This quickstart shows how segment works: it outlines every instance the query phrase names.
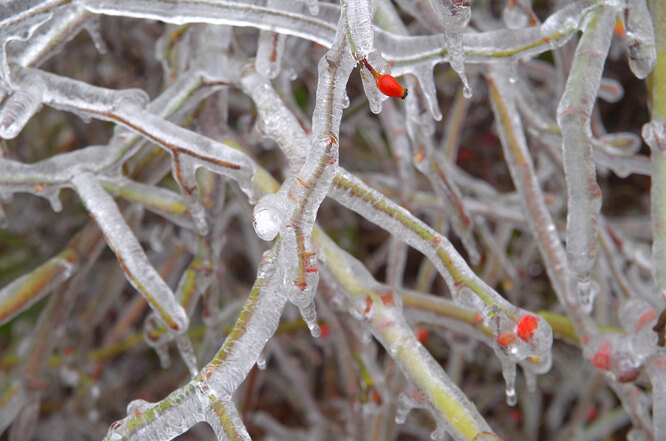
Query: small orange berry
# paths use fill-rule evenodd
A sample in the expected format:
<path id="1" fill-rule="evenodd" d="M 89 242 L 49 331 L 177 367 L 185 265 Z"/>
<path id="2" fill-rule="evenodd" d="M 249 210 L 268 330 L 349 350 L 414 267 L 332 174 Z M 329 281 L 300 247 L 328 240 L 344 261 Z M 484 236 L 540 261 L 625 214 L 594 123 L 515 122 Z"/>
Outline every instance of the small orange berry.
<path id="1" fill-rule="evenodd" d="M 396 79 L 392 76 L 388 74 L 381 74 L 376 80 L 376 84 L 378 89 L 384 94 L 390 97 L 405 99 L 408 93 L 408 90 L 400 85 Z"/>
<path id="2" fill-rule="evenodd" d="M 515 342 L 517 338 L 515 334 L 514 333 L 506 332 L 507 333 L 502 333 L 498 334 L 496 339 L 498 344 L 503 347 L 509 346 L 510 345 Z"/>

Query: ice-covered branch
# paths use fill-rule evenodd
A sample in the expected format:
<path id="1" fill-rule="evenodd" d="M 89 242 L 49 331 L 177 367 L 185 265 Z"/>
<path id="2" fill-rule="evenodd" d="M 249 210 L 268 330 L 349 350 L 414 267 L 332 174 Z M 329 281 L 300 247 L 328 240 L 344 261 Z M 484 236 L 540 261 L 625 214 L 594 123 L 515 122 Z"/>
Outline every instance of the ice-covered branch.
<path id="1" fill-rule="evenodd" d="M 146 299 L 151 306 L 168 327 L 177 332 L 184 332 L 188 326 L 188 319 L 184 310 L 177 302 L 173 293 L 148 260 L 140 245 L 126 223 L 115 202 L 90 173 L 82 172 L 73 178 L 72 182 L 88 211 L 98 224 L 110 247 L 114 251 L 130 282 Z"/>
<path id="2" fill-rule="evenodd" d="M 568 208 L 566 242 L 570 264 L 576 275 L 578 301 L 585 310 L 590 311 L 596 294 L 590 275 L 599 248 L 598 235 L 599 214 L 601 207 L 601 191 L 597 183 L 592 151 L 590 118 L 599 88 L 600 80 L 611 40 L 613 27 L 617 13 L 616 8 L 600 6 L 588 14 L 583 34 L 576 50 L 576 54 L 563 95 L 558 107 L 558 123 L 562 130 L 564 167 L 568 191 L 567 204 Z"/>
<path id="3" fill-rule="evenodd" d="M 424 347 L 419 343 L 403 316 L 400 297 L 388 287 L 379 284 L 370 274 L 360 262 L 343 252 L 329 239 L 319 233 L 316 240 L 323 248 L 327 266 L 336 281 L 349 295 L 349 309 L 353 315 L 367 324 L 375 336 L 394 358 L 407 377 L 423 391 L 438 423 L 438 430 L 445 430 L 458 440 L 489 440 L 497 438 L 471 402 L 468 401 Z"/>

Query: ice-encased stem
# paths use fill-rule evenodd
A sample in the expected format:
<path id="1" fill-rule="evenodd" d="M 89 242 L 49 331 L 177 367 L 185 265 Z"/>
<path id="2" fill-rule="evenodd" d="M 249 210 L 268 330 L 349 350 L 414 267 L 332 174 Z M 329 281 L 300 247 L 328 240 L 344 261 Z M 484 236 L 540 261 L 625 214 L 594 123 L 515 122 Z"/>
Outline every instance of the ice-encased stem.
<path id="1" fill-rule="evenodd" d="M 651 215 L 653 240 L 652 247 L 652 270 L 656 285 L 657 293 L 662 299 L 666 299 L 666 227 L 666 163 L 666 84 L 664 80 L 666 76 L 666 5 L 660 1 L 650 1 L 649 5 L 653 24 L 657 58 L 654 68 L 648 77 L 648 96 L 651 112 L 651 121 L 642 128 L 643 138 L 651 149 L 651 167 L 652 171 L 651 190 Z"/>
<path id="2" fill-rule="evenodd" d="M 100 227 L 110 248 L 113 250 L 129 281 L 146 299 L 153 309 L 168 327 L 178 332 L 184 332 L 188 326 L 188 318 L 183 308 L 178 304 L 174 295 L 171 290 L 148 260 L 138 241 L 125 221 L 116 204 L 108 193 L 106 193 L 94 176 L 86 172 L 82 172 L 73 179 L 72 183 L 87 209 Z"/>
<path id="3" fill-rule="evenodd" d="M 567 185 L 567 206 L 568 210 L 566 235 L 567 251 L 570 264 L 576 275 L 578 299 L 585 310 L 590 311 L 593 301 L 590 274 L 599 250 L 598 228 L 601 205 L 601 192 L 596 179 L 596 171 L 592 150 L 592 137 L 590 125 L 590 117 L 595 103 L 606 58 L 613 34 L 613 28 L 617 12 L 615 8 L 600 6 L 588 14 L 583 34 L 579 42 L 563 95 L 558 106 L 557 117 L 562 133 L 564 168 Z"/>
<path id="4" fill-rule="evenodd" d="M 107 434 L 106 441 L 114 441 L 116 434 L 130 438 L 139 439 L 151 437 L 170 439 L 186 431 L 200 421 L 209 421 L 218 435 L 222 433 L 227 434 L 218 439 L 238 439 L 229 435 L 233 433 L 243 434 L 244 428 L 237 413 L 230 409 L 232 395 L 245 378 L 261 354 L 267 342 L 275 332 L 287 300 L 284 290 L 280 287 L 282 271 L 275 265 L 280 246 L 279 240 L 270 251 L 266 252 L 260 265 L 255 283 L 235 324 L 224 343 L 211 362 L 206 365 L 195 378 L 181 388 L 171 393 L 167 398 L 153 405 L 144 412 L 131 413 L 124 419 L 113 424 Z M 225 414 L 230 417 L 219 420 Z M 216 422 L 209 420 L 217 417 Z"/>
<path id="5" fill-rule="evenodd" d="M 7 322 L 42 298 L 70 277 L 74 271 L 78 269 L 101 240 L 101 237 L 97 235 L 97 230 L 93 225 L 88 225 L 81 230 L 62 251 L 29 273 L 20 277 L 0 290 L 0 324 Z"/>
<path id="6" fill-rule="evenodd" d="M 180 24 L 194 22 L 254 27 L 307 39 L 331 48 L 336 36 L 336 25 L 340 12 L 339 7 L 326 3 L 319 4 L 319 14 L 315 17 L 304 11 L 287 11 L 269 8 L 257 2 L 247 1 L 204 2 L 197 0 L 180 0 L 176 8 L 170 0 L 82 0 L 82 6 L 94 13 L 156 19 L 164 22 Z M 569 4 L 553 14 L 540 26 L 524 29 L 519 33 L 509 29 L 476 33 L 463 33 L 463 51 L 466 63 L 478 63 L 542 53 L 565 44 L 578 29 L 580 20 L 587 11 L 598 4 L 601 0 L 581 0 Z M 402 36 L 389 33 L 375 28 L 375 45 L 392 67 L 392 74 L 399 75 L 415 72 L 415 68 L 424 63 L 432 65 L 448 60 L 448 49 L 442 49 L 442 36 Z"/>
<path id="7" fill-rule="evenodd" d="M 441 367 L 415 337 L 412 330 L 405 320 L 398 302 L 388 301 L 386 296 L 394 296 L 391 288 L 378 283 L 360 262 L 342 251 L 328 238 L 322 234 L 316 233 L 316 240 L 323 248 L 328 269 L 349 295 L 351 303 L 363 305 L 367 312 L 363 317 L 375 336 L 392 356 L 405 374 L 426 396 L 427 400 L 436 411 L 436 415 L 444 418 L 447 423 L 447 428 L 456 440 L 473 440 L 482 433 L 493 433 L 476 408 L 449 378 Z"/>
<path id="8" fill-rule="evenodd" d="M 511 91 L 512 86 L 501 64 L 494 64 L 488 79 L 493 108 L 506 162 L 515 186 L 521 197 L 530 227 L 534 234 L 550 280 L 560 302 L 566 309 L 581 340 L 596 334 L 595 327 L 587 315 L 583 314 L 578 305 L 578 298 L 574 296 L 571 272 L 565 250 L 559 238 L 555 224 L 545 202 L 543 193 L 537 179 L 514 97 Z"/>

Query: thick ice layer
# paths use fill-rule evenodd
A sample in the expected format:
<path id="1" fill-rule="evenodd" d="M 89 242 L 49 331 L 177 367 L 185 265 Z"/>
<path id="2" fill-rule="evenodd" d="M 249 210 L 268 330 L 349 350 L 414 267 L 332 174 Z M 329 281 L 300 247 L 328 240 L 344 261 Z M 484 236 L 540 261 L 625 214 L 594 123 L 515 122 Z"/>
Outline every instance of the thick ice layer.
<path id="1" fill-rule="evenodd" d="M 591 309 L 593 296 L 590 278 L 590 274 L 598 253 L 598 220 L 601 207 L 601 192 L 596 180 L 596 171 L 592 154 L 590 118 L 599 88 L 606 56 L 610 47 L 617 10 L 610 7 L 604 7 L 591 12 L 585 24 L 585 31 L 579 42 L 563 95 L 558 106 L 558 123 L 562 131 L 564 168 L 567 185 L 568 202 L 567 227 L 567 251 L 572 268 L 576 274 L 579 301 L 587 310 Z"/>
<path id="2" fill-rule="evenodd" d="M 13 139 L 19 134 L 25 125 L 34 114 L 41 109 L 42 105 L 43 87 L 40 81 L 34 81 L 29 86 L 25 86 L 13 92 L 5 101 L 0 109 L 0 138 L 7 139 Z"/>
<path id="3" fill-rule="evenodd" d="M 259 36 L 257 51 L 257 56 L 255 62 L 257 72 L 268 79 L 275 79 L 280 73 L 285 44 L 286 35 L 281 34 L 274 32 L 261 30 Z"/>
<path id="4" fill-rule="evenodd" d="M 332 195 L 338 202 L 380 226 L 420 251 L 430 259 L 448 284 L 454 300 L 459 304 L 479 312 L 487 325 L 493 329 L 499 348 L 515 362 L 534 356 L 539 357 L 550 351 L 552 343 L 552 329 L 544 319 L 512 305 L 476 276 L 447 239 L 432 230 L 405 210 L 385 197 L 381 197 L 359 179 L 339 169 Z M 528 319 L 530 332 L 520 334 L 520 323 Z"/>
<path id="5" fill-rule="evenodd" d="M 327 238 L 323 237 L 318 238 L 325 244 L 325 257 L 332 275 L 348 294 L 350 314 L 366 324 L 372 333 L 382 344 L 409 380 L 418 387 L 417 398 L 403 403 L 396 417 L 396 421 L 403 421 L 410 407 L 424 403 L 433 414 L 439 425 L 457 440 L 471 440 L 480 433 L 490 432 L 490 428 L 474 406 L 450 379 L 439 364 L 417 339 L 404 318 L 399 295 L 386 286 L 379 284 L 372 276 L 361 262 L 341 250 Z"/>
<path id="6" fill-rule="evenodd" d="M 13 2 L 12 6 L 15 10 L 6 11 L 7 15 L 0 19 L 0 90 L 4 89 L 9 90 L 13 88 L 7 52 L 7 45 L 14 40 L 26 40 L 30 38 L 37 29 L 52 18 L 53 12 L 46 8 L 42 9 L 39 5 L 20 4 L 19 2 Z"/>
<path id="7" fill-rule="evenodd" d="M 370 53 L 374 51 L 374 39 L 373 24 L 374 6 L 372 0 L 342 0 L 342 14 L 345 20 L 345 29 L 347 36 L 349 47 L 355 59 L 360 60 L 367 57 Z"/>
<path id="8" fill-rule="evenodd" d="M 87 173 L 81 173 L 73 178 L 72 182 L 82 201 L 101 229 L 110 247 L 116 255 L 129 281 L 146 299 L 151 306 L 168 327 L 177 332 L 185 332 L 188 326 L 188 319 L 184 310 L 177 302 L 171 290 L 148 260 L 139 243 L 124 219 L 113 199 L 102 188 L 93 176 Z"/>

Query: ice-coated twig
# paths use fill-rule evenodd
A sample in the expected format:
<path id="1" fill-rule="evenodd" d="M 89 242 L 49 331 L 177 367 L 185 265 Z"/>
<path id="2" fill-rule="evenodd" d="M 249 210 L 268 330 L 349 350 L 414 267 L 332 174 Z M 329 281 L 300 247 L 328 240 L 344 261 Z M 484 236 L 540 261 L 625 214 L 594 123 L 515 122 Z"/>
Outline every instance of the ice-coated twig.
<path id="1" fill-rule="evenodd" d="M 243 91 L 253 99 L 267 135 L 274 139 L 283 151 L 289 162 L 290 168 L 295 171 L 300 169 L 303 164 L 310 141 L 303 131 L 293 113 L 289 111 L 269 82 L 264 78 L 251 66 L 247 66 L 242 72 L 240 82 Z M 299 127 L 299 130 L 292 131 L 280 129 L 284 127 Z"/>
<path id="2" fill-rule="evenodd" d="M 266 253 L 260 266 L 255 284 L 233 329 L 216 355 L 190 382 L 158 403 L 145 403 L 138 412 L 129 411 L 126 418 L 113 424 L 104 440 L 111 441 L 118 439 L 139 439 L 143 436 L 170 439 L 184 432 L 199 421 L 208 421 L 221 439 L 248 439 L 245 429 L 230 400 L 232 395 L 245 378 L 263 350 L 267 342 L 276 330 L 284 307 L 287 301 L 286 293 L 281 288 L 282 271 L 278 268 L 276 260 L 281 245 L 279 241 Z"/>
<path id="3" fill-rule="evenodd" d="M 166 22 L 179 24 L 197 22 L 255 27 L 307 39 L 328 47 L 332 45 L 336 37 L 337 22 L 340 12 L 339 7 L 325 3 L 319 4 L 319 14 L 315 17 L 304 11 L 296 12 L 269 8 L 258 2 L 229 0 L 224 2 L 181 0 L 176 8 L 167 0 L 82 0 L 82 6 L 94 13 L 156 19 Z M 519 33 L 509 29 L 476 33 L 464 33 L 463 38 L 463 52 L 466 63 L 477 63 L 498 60 L 508 57 L 520 57 L 542 53 L 565 44 L 578 29 L 580 22 L 587 11 L 602 0 L 580 0 L 566 6 L 554 13 L 541 25 L 526 29 Z M 376 28 L 375 33 L 375 45 L 386 61 L 392 64 L 393 75 L 403 75 L 407 73 L 418 73 L 418 67 L 425 64 L 431 67 L 438 63 L 448 61 L 448 50 L 441 48 L 442 36 L 398 36 Z"/>
<path id="4" fill-rule="evenodd" d="M 480 312 L 488 323 L 494 322 L 497 335 L 514 332 L 521 319 L 529 314 L 510 304 L 474 274 L 447 239 L 428 227 L 403 208 L 383 197 L 360 180 L 349 173 L 338 167 L 330 195 L 345 206 L 360 213 L 369 220 L 386 229 L 423 253 L 433 262 L 448 284 L 454 299 Z M 537 317 L 538 323 L 534 337 L 524 341 L 518 338 L 503 347 L 517 359 L 521 359 L 531 354 L 537 357 L 549 349 L 552 336 L 549 325 Z M 255 208 L 255 230 L 257 215 L 261 217 L 258 227 L 272 227 L 265 230 L 259 228 L 260 237 L 273 238 L 277 234 L 280 224 L 285 218 L 278 210 L 270 211 L 265 210 L 265 206 L 273 206 L 285 210 L 285 203 L 277 204 L 275 196 L 264 197 Z M 284 147 L 286 152 L 303 154 L 301 145 L 291 140 Z M 293 123 L 289 125 L 291 133 L 298 133 L 301 128 Z M 284 192 L 285 184 L 280 191 Z"/>
<path id="5" fill-rule="evenodd" d="M 543 194 L 537 181 L 531 157 L 528 151 L 522 125 L 511 90 L 512 86 L 509 81 L 507 74 L 499 63 L 492 67 L 489 79 L 490 93 L 505 157 L 515 186 L 521 195 L 529 223 L 535 236 L 551 282 L 560 302 L 566 309 L 573 322 L 576 331 L 581 339 L 595 334 L 594 326 L 589 317 L 580 310 L 578 301 L 573 291 L 571 272 L 565 250 L 557 234 L 557 230 L 545 203 Z"/>
<path id="6" fill-rule="evenodd" d="M 61 252 L 31 272 L 15 280 L 0 290 L 0 324 L 9 321 L 19 313 L 29 307 L 49 293 L 72 275 L 87 259 L 101 239 L 95 227 L 89 225 L 80 231 Z"/>
<path id="7" fill-rule="evenodd" d="M 531 355 L 538 357 L 549 351 L 552 340 L 551 329 L 545 321 L 512 305 L 474 274 L 447 239 L 430 228 L 403 208 L 383 197 L 354 176 L 343 170 L 339 169 L 330 195 L 344 206 L 363 215 L 367 219 L 398 236 L 428 257 L 434 264 L 447 283 L 455 301 L 480 313 L 488 325 L 494 329 L 498 338 L 502 335 L 510 335 L 516 332 L 518 324 L 527 316 L 534 317 L 534 333 L 525 339 L 507 337 L 497 342 L 510 357 L 519 360 Z"/>
<path id="8" fill-rule="evenodd" d="M 117 91 L 100 88 L 66 78 L 38 71 L 31 71 L 40 76 L 48 91 L 45 95 L 45 103 L 55 107 L 80 113 L 88 116 L 116 122 L 137 132 L 168 150 L 173 156 L 176 175 L 180 172 L 194 173 L 192 167 L 204 167 L 236 180 L 244 191 L 249 192 L 254 168 L 253 161 L 242 153 L 225 144 L 214 141 L 164 120 L 151 113 L 143 110 L 146 104 L 146 95 L 135 90 Z M 185 158 L 189 161 L 187 169 L 177 166 L 179 159 Z M 184 191 L 190 195 L 194 190 L 186 185 Z M 88 101 L 92 96 L 95 101 Z"/>
<path id="9" fill-rule="evenodd" d="M 188 326 L 188 319 L 184 310 L 177 302 L 173 293 L 148 260 L 136 238 L 127 225 L 115 202 L 90 173 L 82 172 L 73 178 L 72 183 L 87 209 L 98 224 L 110 247 L 114 251 L 130 282 L 146 299 L 156 313 L 167 326 L 177 332 L 184 332 Z"/>
<path id="10" fill-rule="evenodd" d="M 318 271 L 315 251 L 312 245 L 311 234 L 317 212 L 331 185 L 338 163 L 338 141 L 340 121 L 342 116 L 342 103 L 346 96 L 345 86 L 355 64 L 348 47 L 344 31 L 346 25 L 342 14 L 340 21 L 338 33 L 332 48 L 320 59 L 318 70 L 317 104 L 313 114 L 312 140 L 304 163 L 300 170 L 285 181 L 277 193 L 263 197 L 254 208 L 253 224 L 259 237 L 265 240 L 272 240 L 279 232 L 282 242 L 284 263 L 286 267 L 285 281 L 290 301 L 297 305 L 314 335 L 318 335 L 319 331 L 314 310 L 314 295 L 318 280 Z"/>
<path id="11" fill-rule="evenodd" d="M 187 229 L 194 229 L 194 226 L 189 216 L 188 207 L 181 195 L 163 188 L 153 186 L 121 177 L 108 178 L 101 176 L 100 181 L 104 189 L 114 196 L 120 197 L 128 201 L 140 204 L 149 210 L 169 220 L 175 224 Z"/>
<path id="12" fill-rule="evenodd" d="M 562 131 L 564 166 L 568 192 L 567 205 L 568 209 L 566 238 L 569 261 L 576 275 L 578 301 L 585 310 L 591 310 L 596 292 L 589 277 L 598 252 L 598 227 L 601 204 L 601 191 L 597 183 L 595 167 L 592 154 L 590 118 L 595 102 L 606 57 L 610 46 L 617 10 L 611 7 L 600 6 L 589 13 L 586 19 L 584 32 L 576 50 L 576 55 L 557 111 L 558 121 Z"/>
<path id="13" fill-rule="evenodd" d="M 653 23 L 655 43 L 657 50 L 657 58 L 654 68 L 650 74 L 648 80 L 649 101 L 651 105 L 651 121 L 642 127 L 642 137 L 651 149 L 652 180 L 650 193 L 651 197 L 651 216 L 653 237 L 652 248 L 652 270 L 656 285 L 657 293 L 662 299 L 666 299 L 666 228 L 662 227 L 666 224 L 666 90 L 661 79 L 666 73 L 666 59 L 662 54 L 666 44 L 666 38 L 664 34 L 666 30 L 666 24 L 660 19 L 666 11 L 664 5 L 660 2 L 650 2 L 650 11 L 654 19 Z"/>
<path id="14" fill-rule="evenodd" d="M 475 408 L 450 380 L 441 367 L 417 340 L 403 316 L 399 300 L 391 289 L 378 283 L 359 261 L 341 251 L 330 239 L 318 234 L 317 242 L 323 245 L 327 267 L 337 282 L 342 286 L 349 296 L 349 308 L 352 314 L 369 326 L 374 335 L 394 358 L 405 374 L 426 395 L 426 399 L 435 411 L 435 417 L 456 440 L 480 440 L 487 434 L 492 434 L 491 430 Z"/>
<path id="15" fill-rule="evenodd" d="M 414 166 L 426 176 L 444 204 L 446 211 L 455 214 L 451 218 L 454 231 L 460 237 L 473 265 L 477 265 L 480 260 L 480 255 L 473 236 L 473 224 L 472 219 L 462 201 L 462 196 L 458 187 L 449 177 L 449 164 L 434 151 L 431 136 L 427 135 L 422 125 L 413 124 L 410 118 L 409 123 L 413 129 L 409 130 L 416 152 L 414 159 Z"/>

